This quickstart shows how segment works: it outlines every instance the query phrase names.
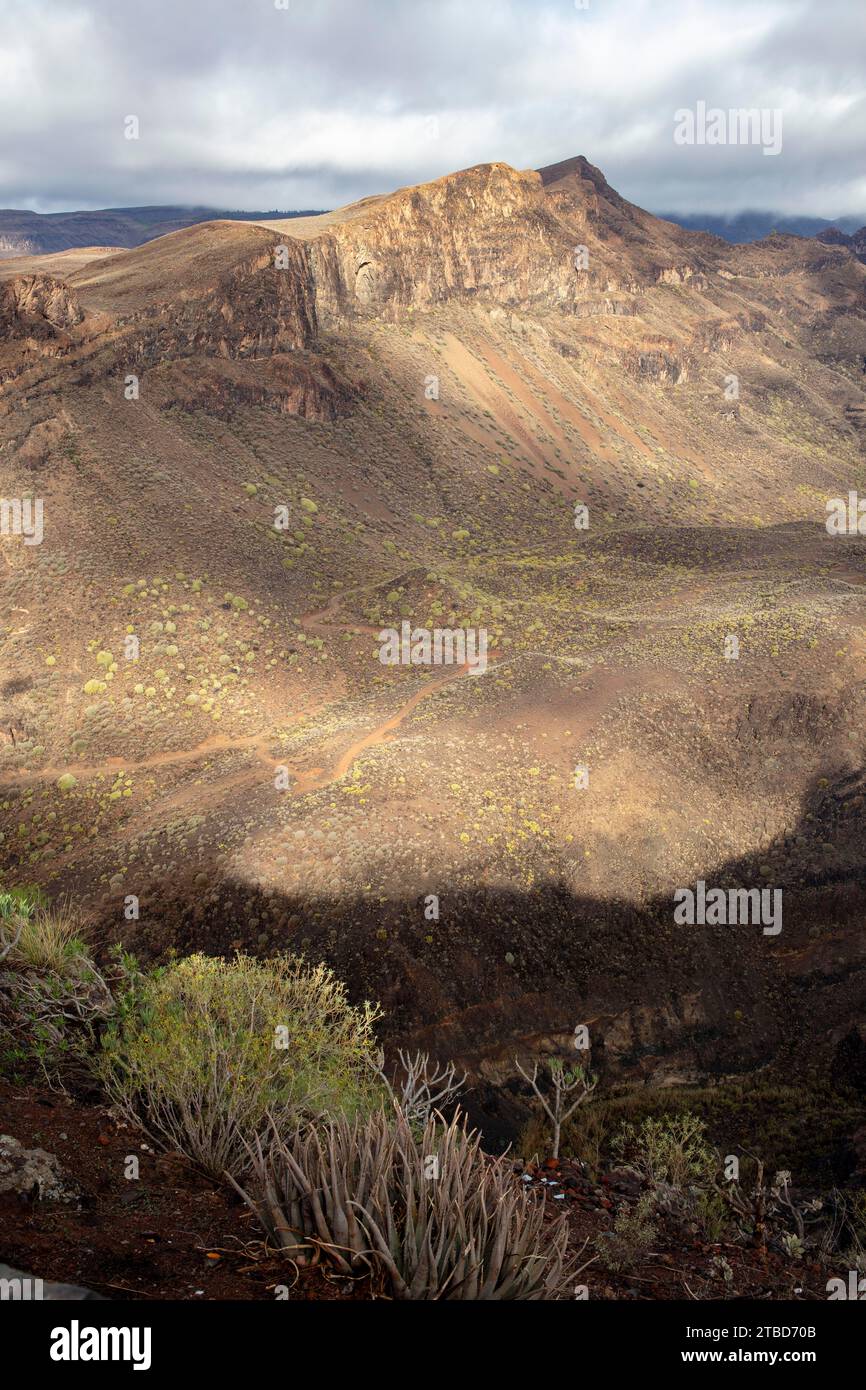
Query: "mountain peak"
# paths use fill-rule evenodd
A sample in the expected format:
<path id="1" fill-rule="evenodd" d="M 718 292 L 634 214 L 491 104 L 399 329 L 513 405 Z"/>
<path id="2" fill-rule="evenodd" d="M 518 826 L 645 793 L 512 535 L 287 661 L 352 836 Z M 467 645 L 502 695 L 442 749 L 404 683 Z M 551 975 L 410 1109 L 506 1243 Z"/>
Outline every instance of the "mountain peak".
<path id="1" fill-rule="evenodd" d="M 602 187 L 607 190 L 609 186 L 601 171 L 593 165 L 581 154 L 550 165 L 542 167 L 537 170 L 545 187 L 572 177 L 588 179 L 598 187 Z"/>

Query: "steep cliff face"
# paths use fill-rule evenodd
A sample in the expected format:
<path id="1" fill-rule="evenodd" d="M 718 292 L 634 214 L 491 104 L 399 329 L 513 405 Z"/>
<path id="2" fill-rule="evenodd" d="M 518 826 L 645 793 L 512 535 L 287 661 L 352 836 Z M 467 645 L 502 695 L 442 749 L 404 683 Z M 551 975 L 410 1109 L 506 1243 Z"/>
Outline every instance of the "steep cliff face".
<path id="1" fill-rule="evenodd" d="M 64 354 L 72 374 L 83 370 L 88 380 L 144 373 L 192 359 L 201 363 L 198 386 L 192 387 L 181 372 L 167 400 L 188 401 L 225 419 L 238 404 L 267 404 L 277 410 L 317 420 L 332 419 L 346 408 L 354 388 L 314 357 L 319 330 L 308 246 L 252 226 L 219 223 L 187 230 L 130 253 L 111 254 L 70 273 L 70 284 L 46 274 L 17 276 L 0 283 L 0 340 L 10 340 L 0 370 L 0 379 L 7 382 L 24 376 L 47 391 L 57 364 L 39 366 L 40 359 Z M 205 359 L 263 364 L 274 357 L 283 363 L 280 373 L 263 371 L 256 382 L 225 380 L 204 370 Z"/>
<path id="2" fill-rule="evenodd" d="M 618 311 L 613 302 L 604 307 L 600 295 L 633 293 L 669 274 L 677 283 L 697 272 L 715 239 L 686 234 L 630 205 L 611 189 L 598 170 L 580 158 L 540 171 L 517 171 L 504 164 L 482 165 L 377 201 L 364 213 L 324 230 L 311 244 L 318 305 L 323 318 L 374 315 L 392 320 L 463 297 L 515 309 L 558 309 L 581 314 Z"/>
<path id="3" fill-rule="evenodd" d="M 306 248 L 295 243 L 268 250 L 242 263 L 196 296 L 184 297 L 167 313 L 164 305 L 154 305 L 129 317 L 124 326 L 130 329 L 127 352 L 131 360 L 140 365 L 155 364 L 169 355 L 198 354 L 232 360 L 265 358 L 275 354 L 311 348 L 318 335 L 314 288 Z"/>
<path id="4" fill-rule="evenodd" d="M 311 243 L 319 309 L 325 320 L 340 315 L 376 315 L 394 319 L 408 311 L 429 309 L 454 298 L 484 296 L 502 304 L 527 305 L 545 297 L 565 292 L 569 276 L 568 244 L 542 206 L 538 176 L 495 164 L 472 169 L 416 188 L 404 190 L 376 204 L 365 216 L 340 224 Z"/>

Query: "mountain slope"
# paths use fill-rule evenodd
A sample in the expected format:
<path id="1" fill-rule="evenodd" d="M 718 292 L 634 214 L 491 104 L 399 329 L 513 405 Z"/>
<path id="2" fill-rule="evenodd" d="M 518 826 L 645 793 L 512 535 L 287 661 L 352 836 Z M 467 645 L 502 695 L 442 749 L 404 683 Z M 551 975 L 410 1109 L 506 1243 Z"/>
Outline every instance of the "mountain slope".
<path id="1" fill-rule="evenodd" d="M 566 1048 L 577 1020 L 595 1019 L 594 1060 L 617 1076 L 694 1079 L 771 1065 L 830 1067 L 862 1004 L 860 782 L 866 573 L 858 540 L 827 536 L 825 500 L 864 485 L 866 270 L 845 248 L 784 236 L 741 247 L 661 221 L 625 202 L 584 158 L 534 172 L 491 163 L 311 219 L 204 223 L 127 250 L 80 252 L 0 263 L 0 495 L 44 499 L 46 537 L 38 547 L 4 537 L 0 623 L 0 844 L 7 872 L 90 897 L 110 934 L 152 951 L 171 945 L 315 945 L 362 992 L 384 999 L 394 1030 L 456 1054 L 489 1080 L 509 1075 L 514 1048 L 541 1041 Z M 780 941 L 711 928 L 683 940 L 670 921 L 672 891 L 697 879 L 785 885 L 787 925 Z M 382 665 L 377 633 L 401 625 L 484 628 L 490 640 L 487 674 Z M 839 886 L 832 930 L 811 937 L 816 894 L 830 879 Z M 575 788 L 575 766 L 590 766 L 589 790 Z M 724 659 L 729 634 L 740 639 L 740 660 Z M 139 919 L 123 915 L 128 894 L 139 898 Z"/>

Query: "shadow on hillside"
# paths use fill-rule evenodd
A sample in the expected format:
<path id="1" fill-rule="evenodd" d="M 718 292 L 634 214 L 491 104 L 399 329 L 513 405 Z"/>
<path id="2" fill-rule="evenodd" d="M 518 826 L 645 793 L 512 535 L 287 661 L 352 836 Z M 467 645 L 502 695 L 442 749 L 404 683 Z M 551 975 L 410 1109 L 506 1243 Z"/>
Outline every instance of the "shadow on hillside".
<path id="1" fill-rule="evenodd" d="M 194 951 L 230 955 L 239 950 L 265 956 L 287 948 L 330 963 L 354 999 L 379 999 L 386 1013 L 380 1026 L 385 1045 L 422 1047 L 441 1059 L 455 1058 L 471 1069 L 476 1083 L 468 1107 L 488 1135 L 499 1141 L 512 1137 L 526 1108 L 512 1067 L 515 1054 L 568 1053 L 576 1024 L 590 1025 L 592 1069 L 607 1083 L 753 1076 L 757 1073 L 866 1092 L 866 963 L 861 944 L 866 908 L 866 877 L 860 804 L 864 778 L 847 770 L 816 780 L 806 794 L 799 826 L 782 842 L 703 874 L 709 887 L 780 887 L 783 891 L 782 931 L 764 935 L 761 925 L 685 926 L 673 922 L 673 889 L 644 902 L 572 894 L 562 883 L 547 882 L 530 891 L 440 889 L 438 921 L 426 920 L 424 896 L 381 903 L 366 896 L 306 898 L 222 876 L 218 864 L 192 867 L 187 878 L 153 882 L 141 895 L 138 922 L 119 921 L 121 913 L 102 914 L 100 940 L 121 941 L 146 961 Z"/>

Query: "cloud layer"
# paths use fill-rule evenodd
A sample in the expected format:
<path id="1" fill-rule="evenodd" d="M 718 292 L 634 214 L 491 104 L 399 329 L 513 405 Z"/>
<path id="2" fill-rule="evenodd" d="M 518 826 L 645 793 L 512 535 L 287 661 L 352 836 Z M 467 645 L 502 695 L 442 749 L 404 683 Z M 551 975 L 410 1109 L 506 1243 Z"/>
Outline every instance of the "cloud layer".
<path id="1" fill-rule="evenodd" d="M 861 0 L 587 0 L 454 0 L 284 0 L 194 0 L 0 0 L 0 205 L 41 211 L 170 203 L 251 209 L 329 207 L 491 159 L 529 168 L 584 153 L 627 198 L 655 211 L 735 213 L 749 208 L 831 217 L 866 214 L 866 31 Z M 676 145 L 675 112 L 700 103 L 723 109 L 766 107 L 782 112 L 782 152 L 768 158 L 756 145 Z M 141 138 L 125 139 L 124 121 L 136 115 Z"/>

